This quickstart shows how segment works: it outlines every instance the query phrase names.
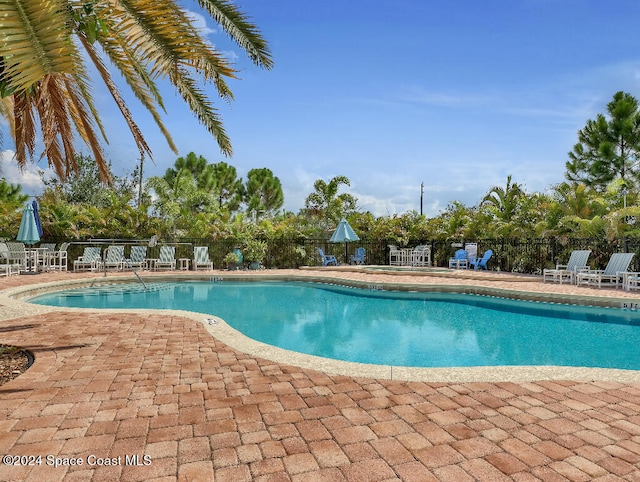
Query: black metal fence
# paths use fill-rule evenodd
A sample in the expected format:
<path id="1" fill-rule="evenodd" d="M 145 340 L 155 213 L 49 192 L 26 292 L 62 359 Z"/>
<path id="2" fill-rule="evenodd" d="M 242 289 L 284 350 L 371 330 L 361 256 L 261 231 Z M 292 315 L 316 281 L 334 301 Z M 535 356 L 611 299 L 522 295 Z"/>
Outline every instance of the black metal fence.
<path id="1" fill-rule="evenodd" d="M 592 251 L 589 261 L 590 268 L 601 269 L 605 267 L 612 253 L 617 252 L 632 252 L 636 254 L 629 269 L 635 271 L 640 271 L 640 238 L 628 238 L 612 240 L 558 237 L 554 238 L 532 239 L 430 240 L 420 239 L 410 240 L 405 247 L 427 245 L 431 247 L 432 266 L 448 266 L 448 260 L 458 248 L 452 247 L 452 243 L 476 242 L 478 246 L 478 256 L 490 248 L 494 252 L 488 264 L 490 270 L 535 274 L 541 274 L 543 269 L 553 267 L 559 263 L 566 263 L 571 252 L 576 249 L 588 249 Z M 325 239 L 296 238 L 271 240 L 267 241 L 268 247 L 266 256 L 262 264 L 267 268 L 275 269 L 294 268 L 302 266 L 313 266 L 322 264 L 317 250 L 318 246 L 327 254 L 334 255 L 342 265 L 347 263 L 357 247 L 364 247 L 366 252 L 366 264 L 377 265 L 389 264 L 389 244 L 397 244 L 390 240 L 366 239 L 351 243 L 332 243 Z M 217 269 L 226 268 L 223 258 L 236 247 L 242 249 L 241 242 L 235 240 L 181 239 L 177 241 L 159 240 L 157 246 L 148 248 L 148 258 L 158 257 L 160 245 L 176 245 L 176 258 L 193 258 L 193 246 L 208 246 L 211 259 Z M 71 245 L 68 251 L 70 261 L 81 255 L 84 246 L 99 244 L 105 247 L 111 244 L 145 244 L 146 240 L 82 240 Z M 130 248 L 125 248 L 127 256 Z"/>

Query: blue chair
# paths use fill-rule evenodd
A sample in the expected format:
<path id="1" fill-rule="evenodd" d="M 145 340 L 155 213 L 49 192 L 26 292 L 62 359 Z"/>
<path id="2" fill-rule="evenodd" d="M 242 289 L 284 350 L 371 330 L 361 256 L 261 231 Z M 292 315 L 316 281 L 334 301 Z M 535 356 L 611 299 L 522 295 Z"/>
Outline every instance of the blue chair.
<path id="1" fill-rule="evenodd" d="M 323 266 L 326 266 L 331 264 L 337 266 L 338 266 L 338 262 L 335 256 L 329 255 L 325 255 L 322 249 L 318 247 L 317 249 L 320 256 L 322 260 Z"/>
<path id="2" fill-rule="evenodd" d="M 474 267 L 475 271 L 479 268 L 486 270 L 487 270 L 487 263 L 488 261 L 491 257 L 493 253 L 494 252 L 490 249 L 483 254 L 482 258 L 476 258 L 475 260 L 471 260 L 469 261 L 469 265 Z"/>
<path id="3" fill-rule="evenodd" d="M 350 264 L 364 265 L 365 255 L 365 248 L 361 247 L 357 247 L 359 248 L 356 248 L 355 255 L 351 255 L 350 260 Z"/>
<path id="4" fill-rule="evenodd" d="M 449 259 L 449 269 L 456 269 L 467 268 L 468 266 L 467 251 L 463 249 L 459 249 L 455 252 L 455 256 Z"/>

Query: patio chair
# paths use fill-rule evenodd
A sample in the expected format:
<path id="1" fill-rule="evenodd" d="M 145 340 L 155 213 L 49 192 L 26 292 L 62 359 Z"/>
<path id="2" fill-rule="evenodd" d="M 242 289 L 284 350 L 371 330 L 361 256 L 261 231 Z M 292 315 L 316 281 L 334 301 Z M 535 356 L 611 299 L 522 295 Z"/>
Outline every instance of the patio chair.
<path id="1" fill-rule="evenodd" d="M 159 258 L 155 262 L 154 269 L 157 271 L 162 269 L 175 270 L 176 268 L 175 252 L 176 250 L 175 246 L 161 246 L 160 249 Z"/>
<path id="2" fill-rule="evenodd" d="M 389 264 L 392 265 L 397 265 L 397 266 L 401 265 L 402 261 L 402 251 L 398 249 L 395 245 L 389 245 L 390 252 L 389 255 Z"/>
<path id="3" fill-rule="evenodd" d="M 455 252 L 454 256 L 449 259 L 449 269 L 455 269 L 468 268 L 467 250 L 463 249 L 459 249 Z"/>
<path id="4" fill-rule="evenodd" d="M 9 276 L 19 273 L 22 267 L 21 263 L 15 261 L 11 261 L 9 250 L 6 243 L 2 242 L 0 245 L 0 275 L 4 275 Z"/>
<path id="5" fill-rule="evenodd" d="M 213 263 L 210 259 L 208 250 L 208 246 L 195 246 L 194 250 L 193 269 L 197 271 L 198 269 L 213 270 Z"/>
<path id="6" fill-rule="evenodd" d="M 322 261 L 323 266 L 326 266 L 331 264 L 337 266 L 339 264 L 335 256 L 331 255 L 325 255 L 322 249 L 318 247 L 317 249 Z"/>
<path id="7" fill-rule="evenodd" d="M 587 261 L 592 250 L 573 250 L 566 265 L 557 264 L 555 269 L 543 269 L 543 282 L 546 282 L 548 279 L 554 282 L 559 282 L 561 285 L 565 280 L 572 284 L 574 284 L 576 280 L 576 274 L 580 271 L 588 270 Z"/>
<path id="8" fill-rule="evenodd" d="M 44 270 L 49 270 L 49 263 L 50 255 L 54 252 L 56 247 L 56 243 L 40 243 L 38 247 L 38 260 L 39 269 Z"/>
<path id="9" fill-rule="evenodd" d="M 352 264 L 360 265 L 364 265 L 365 255 L 365 248 L 361 247 L 357 247 L 359 248 L 356 248 L 355 254 L 350 256 L 350 260 L 349 263 Z"/>
<path id="10" fill-rule="evenodd" d="M 25 248 L 25 244 L 21 242 L 6 242 L 7 247 L 9 255 L 9 260 L 11 263 L 18 264 L 26 268 L 27 260 L 27 252 Z"/>
<path id="11" fill-rule="evenodd" d="M 70 245 L 70 242 L 63 242 L 57 250 L 53 250 L 46 253 L 47 257 L 47 266 L 50 271 L 67 271 L 68 265 L 67 267 L 68 261 L 67 250 Z"/>
<path id="12" fill-rule="evenodd" d="M 146 258 L 147 252 L 147 245 L 134 245 L 131 246 L 129 258 L 127 258 L 124 264 L 124 268 L 135 269 L 147 269 L 147 262 Z"/>
<path id="13" fill-rule="evenodd" d="M 640 289 L 640 272 L 622 272 L 622 289 L 626 291 L 636 290 Z"/>
<path id="14" fill-rule="evenodd" d="M 74 260 L 74 272 L 78 271 L 89 270 L 94 271 L 100 269 L 101 259 L 101 255 L 102 249 L 99 247 L 89 246 L 84 248 L 83 253 L 80 257 Z"/>
<path id="15" fill-rule="evenodd" d="M 411 253 L 411 259 L 410 264 L 413 266 L 430 266 L 431 257 L 430 256 L 430 246 L 422 245 L 417 245 Z"/>
<path id="16" fill-rule="evenodd" d="M 483 254 L 482 258 L 476 258 L 473 260 L 469 260 L 469 266 L 473 266 L 475 271 L 479 268 L 482 269 L 487 270 L 487 263 L 491 257 L 493 253 L 494 252 L 490 249 Z"/>
<path id="17" fill-rule="evenodd" d="M 477 257 L 478 250 L 477 247 L 478 247 L 477 243 L 465 243 L 464 248 L 467 253 L 466 257 L 467 261 L 478 258 Z"/>
<path id="18" fill-rule="evenodd" d="M 112 268 L 116 270 L 123 270 L 125 257 L 124 256 L 124 245 L 109 245 L 106 251 L 105 258 L 103 265 L 105 270 Z"/>
<path id="19" fill-rule="evenodd" d="M 50 252 L 55 251 L 56 245 L 56 243 L 42 243 L 39 245 L 39 249 L 40 248 L 46 252 Z"/>
<path id="20" fill-rule="evenodd" d="M 604 270 L 594 270 L 579 272 L 576 276 L 576 285 L 586 285 L 602 287 L 603 282 L 610 285 L 615 284 L 616 288 L 622 284 L 623 273 L 627 271 L 633 257 L 635 253 L 614 253 L 610 258 L 608 263 Z"/>

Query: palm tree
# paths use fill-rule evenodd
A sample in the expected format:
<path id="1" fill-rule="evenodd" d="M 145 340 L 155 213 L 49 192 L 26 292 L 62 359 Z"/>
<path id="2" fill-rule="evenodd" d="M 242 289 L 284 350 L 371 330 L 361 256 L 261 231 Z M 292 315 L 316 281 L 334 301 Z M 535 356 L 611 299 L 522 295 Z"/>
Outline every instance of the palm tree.
<path id="1" fill-rule="evenodd" d="M 519 184 L 515 183 L 512 184 L 512 176 L 508 175 L 505 188 L 498 186 L 492 187 L 482 200 L 481 205 L 488 207 L 491 214 L 499 221 L 506 222 L 510 222 L 517 212 L 520 205 L 520 201 L 524 193 Z"/>
<path id="2" fill-rule="evenodd" d="M 562 212 L 568 216 L 574 215 L 580 218 L 587 219 L 591 219 L 593 216 L 606 214 L 606 204 L 604 199 L 601 194 L 582 183 L 577 184 L 575 183 L 571 184 L 564 182 L 555 186 L 554 190 L 556 197 L 560 204 Z"/>
<path id="3" fill-rule="evenodd" d="M 356 200 L 351 194 L 345 193 L 337 194 L 341 185 L 350 186 L 350 180 L 345 176 L 334 176 L 328 183 L 321 179 L 316 180 L 314 187 L 315 192 L 308 195 L 305 201 L 305 208 L 309 214 L 320 217 L 324 230 L 339 222 L 340 219 L 356 209 Z"/>
<path id="4" fill-rule="evenodd" d="M 523 225 L 519 216 L 527 198 L 526 194 L 518 183 L 512 183 L 512 176 L 508 175 L 505 187 L 496 186 L 492 187 L 482 200 L 480 204 L 492 218 L 492 227 L 494 231 L 494 235 L 503 236 L 517 235 L 522 234 Z"/>
<path id="5" fill-rule="evenodd" d="M 122 113 L 143 158 L 151 151 L 110 74 L 101 52 L 123 77 L 136 97 L 152 116 L 172 149 L 177 151 L 170 135 L 164 126 L 158 110 L 165 110 L 156 79 L 166 77 L 197 118 L 214 137 L 225 155 L 231 155 L 232 148 L 217 111 L 196 79 L 212 83 L 223 99 L 230 100 L 234 97 L 224 78 L 235 78 L 235 71 L 227 59 L 199 34 L 185 9 L 175 0 L 147 0 L 106 2 L 79 0 L 3 0 L 0 5 L 0 114 L 8 120 L 15 145 L 17 163 L 22 167 L 33 157 L 36 143 L 36 129 L 40 126 L 45 156 L 62 181 L 75 168 L 74 130 L 91 150 L 100 170 L 101 180 L 108 181 L 109 173 L 97 132 L 107 139 L 90 92 L 91 83 L 85 65 L 85 57 L 92 63 Z M 198 0 L 198 4 L 247 54 L 256 65 L 269 69 L 273 64 L 267 43 L 247 16 L 228 0 Z"/>

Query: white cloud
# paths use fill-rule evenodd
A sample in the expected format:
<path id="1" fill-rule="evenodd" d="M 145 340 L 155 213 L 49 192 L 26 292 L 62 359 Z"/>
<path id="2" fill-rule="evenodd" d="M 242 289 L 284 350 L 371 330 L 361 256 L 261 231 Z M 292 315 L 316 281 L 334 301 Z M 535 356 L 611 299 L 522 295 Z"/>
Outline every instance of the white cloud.
<path id="1" fill-rule="evenodd" d="M 41 171 L 45 172 L 47 176 L 51 174 L 50 169 L 43 169 L 35 164 L 29 163 L 24 169 L 20 169 L 15 159 L 15 153 L 11 150 L 0 151 L 0 173 L 5 180 L 11 184 L 20 184 L 22 187 L 22 192 L 26 194 L 35 195 L 39 194 L 43 191 L 44 187 L 42 179 Z"/>
<path id="2" fill-rule="evenodd" d="M 216 30 L 208 26 L 206 19 L 203 15 L 191 10 L 187 10 L 186 14 L 189 18 L 192 24 L 198 31 L 202 36 L 206 36 L 213 33 L 216 33 Z"/>
<path id="3" fill-rule="evenodd" d="M 240 57 L 235 51 L 229 50 L 224 50 L 219 52 L 223 57 L 232 63 L 237 63 L 240 58 Z"/>
<path id="4" fill-rule="evenodd" d="M 483 95 L 470 93 L 448 92 L 431 91 L 418 87 L 412 87 L 399 97 L 401 101 L 429 105 L 444 106 L 448 107 L 465 106 L 485 104 L 491 101 L 490 97 Z"/>
<path id="5" fill-rule="evenodd" d="M 401 214 L 415 208 L 415 206 L 407 200 L 389 199 L 377 197 L 375 194 L 355 192 L 350 193 L 358 199 L 358 208 L 363 211 L 370 211 L 375 217 L 388 216 L 395 214 Z"/>

